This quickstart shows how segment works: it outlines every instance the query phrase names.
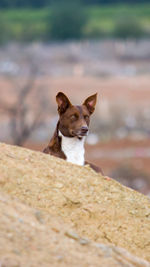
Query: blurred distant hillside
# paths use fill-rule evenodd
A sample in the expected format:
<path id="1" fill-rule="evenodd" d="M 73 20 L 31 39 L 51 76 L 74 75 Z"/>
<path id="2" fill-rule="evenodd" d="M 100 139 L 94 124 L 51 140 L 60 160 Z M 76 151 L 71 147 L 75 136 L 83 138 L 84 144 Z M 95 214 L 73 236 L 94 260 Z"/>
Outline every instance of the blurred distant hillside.
<path id="1" fill-rule="evenodd" d="M 148 0 L 140 1 L 106 0 L 108 1 L 100 0 L 84 0 L 80 1 L 58 0 L 54 1 L 50 0 L 27 0 L 0 0 L 0 43 L 2 44 L 11 41 L 27 42 L 36 41 L 52 41 L 56 39 L 59 40 L 91 39 L 110 38 L 123 38 L 121 39 L 132 38 L 136 39 L 143 38 L 150 38 L 150 5 Z"/>

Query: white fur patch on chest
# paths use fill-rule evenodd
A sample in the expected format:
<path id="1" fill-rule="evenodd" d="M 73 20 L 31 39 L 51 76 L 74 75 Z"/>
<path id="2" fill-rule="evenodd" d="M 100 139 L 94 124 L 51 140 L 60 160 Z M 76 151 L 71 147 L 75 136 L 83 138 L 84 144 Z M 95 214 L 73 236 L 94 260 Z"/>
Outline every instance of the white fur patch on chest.
<path id="1" fill-rule="evenodd" d="M 85 161 L 84 156 L 85 151 L 84 148 L 85 137 L 84 137 L 80 140 L 76 137 L 71 137 L 73 138 L 63 136 L 59 130 L 59 135 L 62 139 L 61 147 L 66 157 L 67 162 L 71 162 L 71 163 L 83 166 Z"/>

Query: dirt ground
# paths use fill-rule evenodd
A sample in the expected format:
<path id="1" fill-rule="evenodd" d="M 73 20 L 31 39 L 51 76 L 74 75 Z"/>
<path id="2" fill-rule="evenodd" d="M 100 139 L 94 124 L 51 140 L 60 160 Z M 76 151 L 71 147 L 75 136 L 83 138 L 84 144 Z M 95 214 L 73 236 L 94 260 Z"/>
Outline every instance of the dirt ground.
<path id="1" fill-rule="evenodd" d="M 121 139 L 123 140 L 112 140 L 108 142 L 102 142 L 96 145 L 92 145 L 92 146 L 87 145 L 87 149 L 86 156 L 88 160 L 92 161 L 96 164 L 103 167 L 104 171 L 108 176 L 114 168 L 115 169 L 118 165 L 123 164 L 129 164 L 135 168 L 142 171 L 148 173 L 146 174 L 150 175 L 150 171 L 149 156 L 147 156 L 146 152 L 150 147 L 150 141 L 149 139 L 134 141 L 136 140 L 125 139 Z M 112 154 L 116 152 L 120 152 L 120 154 L 118 153 L 115 158 Z M 130 151 L 132 152 L 130 156 Z M 101 153 L 96 153 L 99 152 Z"/>
<path id="2" fill-rule="evenodd" d="M 130 164 L 134 167 L 145 172 L 149 175 L 150 174 L 150 170 L 149 157 L 145 156 L 144 151 L 145 153 L 145 149 L 150 149 L 150 141 L 149 139 L 141 140 L 137 141 L 128 139 L 123 139 L 121 140 L 111 140 L 107 142 L 101 142 L 95 145 L 90 145 L 86 144 L 85 149 L 85 154 L 86 160 L 87 160 L 99 166 L 101 166 L 105 174 L 108 175 L 119 165 L 124 163 L 126 164 Z M 24 145 L 24 147 L 32 149 L 38 151 L 42 151 L 45 146 L 46 148 L 47 142 L 39 144 L 27 142 Z M 133 152 L 132 157 L 128 156 L 124 157 L 124 151 L 129 150 L 127 149 L 131 149 Z M 113 152 L 114 151 L 119 151 L 123 155 L 120 157 L 113 157 L 111 152 Z"/>
<path id="3" fill-rule="evenodd" d="M 118 179 L 117 174 L 112 175 L 119 168 L 125 168 L 121 173 L 125 181 L 123 184 L 136 190 L 144 194 L 149 195 L 150 193 L 150 172 L 149 155 L 147 155 L 147 150 L 150 151 L 150 140 L 148 139 L 138 141 L 127 139 L 120 140 L 111 140 L 107 142 L 101 142 L 95 145 L 90 145 L 86 144 L 85 150 L 85 154 L 86 160 L 102 168 L 104 174 L 108 176 L 112 176 L 118 180 L 122 183 L 122 179 Z M 28 148 L 39 151 L 43 151 L 43 148 L 46 147 L 47 143 L 35 144 L 27 142 L 23 145 Z M 126 173 L 128 172 L 129 168 L 133 173 L 133 177 L 130 177 L 130 181 L 127 181 Z M 137 173 L 139 173 L 138 177 L 141 181 L 142 184 L 138 187 L 136 184 L 137 178 Z"/>
<path id="4" fill-rule="evenodd" d="M 98 98 L 99 105 L 105 100 L 116 103 L 127 103 L 129 108 L 136 106 L 144 107 L 149 106 L 149 101 L 150 95 L 149 84 L 150 80 L 149 75 L 137 75 L 139 76 L 123 77 L 120 76 L 116 77 L 109 77 L 76 76 L 72 76 L 58 77 L 58 78 L 46 76 L 41 77 L 37 78 L 35 83 L 35 87 L 40 86 L 41 90 L 47 90 L 49 96 L 50 102 L 55 104 L 55 97 L 58 91 L 62 91 L 68 95 L 74 103 L 79 103 L 83 101 L 85 97 L 91 94 L 98 92 Z M 14 86 L 13 79 L 12 80 L 6 76 L 2 77 L 1 75 L 0 79 L 1 93 L 1 97 L 11 102 L 15 98 L 14 91 L 11 90 Z M 16 80 L 20 86 L 24 84 L 27 79 L 21 77 Z M 11 94 L 11 97 L 8 97 L 8 94 Z"/>
<path id="5" fill-rule="evenodd" d="M 149 241 L 150 227 L 149 216 L 150 218 L 150 205 L 149 198 L 126 187 L 111 179 L 107 179 L 96 173 L 87 166 L 82 167 L 68 163 L 65 161 L 34 151 L 8 145 L 0 144 L 0 190 L 1 214 L 0 227 L 1 231 L 0 262 L 2 266 L 28 266 L 47 266 L 52 263 L 55 266 L 89 266 L 149 266 L 149 264 L 116 248 L 121 247 L 136 256 L 144 259 L 150 262 L 150 245 Z M 107 245 L 113 245 L 115 248 L 110 247 Z"/>

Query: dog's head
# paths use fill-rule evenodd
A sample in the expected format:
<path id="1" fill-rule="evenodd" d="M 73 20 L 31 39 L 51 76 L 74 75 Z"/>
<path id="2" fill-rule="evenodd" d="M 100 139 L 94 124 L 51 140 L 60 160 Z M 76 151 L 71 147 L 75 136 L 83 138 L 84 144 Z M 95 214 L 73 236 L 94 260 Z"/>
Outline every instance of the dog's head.
<path id="1" fill-rule="evenodd" d="M 76 137 L 80 139 L 88 134 L 90 119 L 91 114 L 94 112 L 97 98 L 97 94 L 90 96 L 84 101 L 82 105 L 78 106 L 72 105 L 70 101 L 67 96 L 63 93 L 59 92 L 56 97 L 57 105 L 58 103 L 59 123 L 59 129 L 64 136 L 69 137 Z"/>

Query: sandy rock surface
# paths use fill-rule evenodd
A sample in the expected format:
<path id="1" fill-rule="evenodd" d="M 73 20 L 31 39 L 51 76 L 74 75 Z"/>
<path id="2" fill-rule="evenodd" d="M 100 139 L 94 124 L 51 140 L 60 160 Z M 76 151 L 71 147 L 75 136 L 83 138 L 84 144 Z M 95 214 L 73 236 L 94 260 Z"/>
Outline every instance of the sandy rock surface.
<path id="1" fill-rule="evenodd" d="M 149 198 L 121 185 L 115 181 L 106 179 L 93 171 L 88 166 L 84 167 L 80 167 L 42 153 L 4 144 L 0 144 L 0 212 L 1 216 L 0 223 L 0 263 L 1 267 L 30 266 L 127 266 L 149 266 L 150 256 L 150 203 Z"/>

